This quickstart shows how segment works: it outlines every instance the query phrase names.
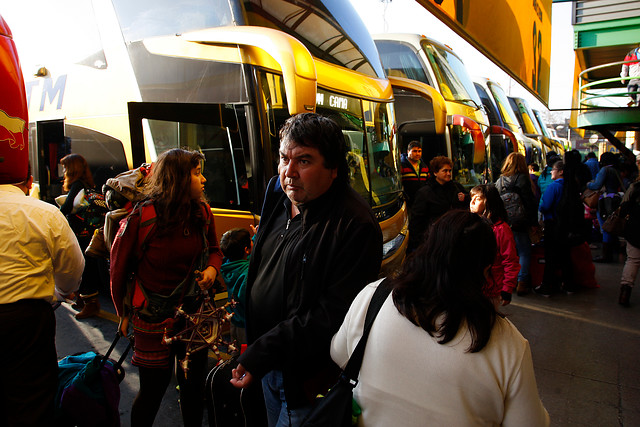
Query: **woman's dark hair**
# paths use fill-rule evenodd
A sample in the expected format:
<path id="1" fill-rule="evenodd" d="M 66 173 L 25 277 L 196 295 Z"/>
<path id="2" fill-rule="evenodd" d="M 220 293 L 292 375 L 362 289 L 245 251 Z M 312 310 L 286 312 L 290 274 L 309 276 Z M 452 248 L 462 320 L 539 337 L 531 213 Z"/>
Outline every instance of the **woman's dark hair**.
<path id="1" fill-rule="evenodd" d="M 244 259 L 245 255 L 245 250 L 247 247 L 251 247 L 251 235 L 249 231 L 243 228 L 235 228 L 227 231 L 223 234 L 220 240 L 220 248 L 224 256 L 230 260 L 233 261 Z"/>
<path id="2" fill-rule="evenodd" d="M 72 183 L 79 180 L 82 181 L 85 186 L 89 188 L 94 188 L 95 186 L 92 174 L 90 170 L 87 162 L 84 157 L 78 154 L 69 154 L 61 159 L 60 162 L 65 170 L 65 176 L 63 184 L 63 190 L 68 191 Z"/>
<path id="3" fill-rule="evenodd" d="M 504 205 L 504 203 L 496 187 L 492 184 L 482 184 L 472 188 L 470 192 L 470 196 L 481 195 L 485 200 L 485 211 L 481 214 L 489 219 L 494 224 L 501 220 L 507 223 L 508 221 L 508 215 Z"/>
<path id="4" fill-rule="evenodd" d="M 485 219 L 478 215 L 465 210 L 453 210 L 446 213 L 431 225 L 424 241 L 410 256 L 405 262 L 400 273 L 392 281 L 394 286 L 393 297 L 395 306 L 402 315 L 438 339 L 438 343 L 443 344 L 450 342 L 456 335 L 463 324 L 468 328 L 471 338 L 471 343 L 467 351 L 476 352 L 482 350 L 489 340 L 497 315 L 494 305 L 481 291 L 486 280 L 484 271 L 493 264 L 496 253 L 496 240 L 491 227 Z"/>
<path id="5" fill-rule="evenodd" d="M 346 141 L 341 129 L 335 121 L 330 118 L 314 113 L 301 113 L 287 119 L 280 131 L 280 138 L 281 144 L 288 144 L 292 143 L 303 146 L 316 148 L 324 158 L 324 166 L 328 169 L 337 169 L 337 175 L 336 180 L 347 183 L 349 178 L 349 172 L 346 157 Z"/>
<path id="6" fill-rule="evenodd" d="M 145 187 L 146 194 L 153 200 L 157 216 L 157 223 L 159 227 L 171 227 L 179 224 L 184 226 L 188 224 L 200 224 L 204 219 L 200 200 L 192 200 L 191 195 L 191 169 L 198 167 L 205 158 L 201 153 L 184 149 L 171 149 L 161 154 L 153 165 Z"/>
<path id="7" fill-rule="evenodd" d="M 617 166 L 618 160 L 615 154 L 611 152 L 606 151 L 601 154 L 599 163 L 601 167 L 608 166 L 610 165 Z"/>
<path id="8" fill-rule="evenodd" d="M 449 157 L 445 156 L 435 156 L 430 162 L 429 167 L 432 174 L 435 173 L 439 172 L 445 165 L 452 167 L 453 167 L 453 163 L 451 159 Z"/>

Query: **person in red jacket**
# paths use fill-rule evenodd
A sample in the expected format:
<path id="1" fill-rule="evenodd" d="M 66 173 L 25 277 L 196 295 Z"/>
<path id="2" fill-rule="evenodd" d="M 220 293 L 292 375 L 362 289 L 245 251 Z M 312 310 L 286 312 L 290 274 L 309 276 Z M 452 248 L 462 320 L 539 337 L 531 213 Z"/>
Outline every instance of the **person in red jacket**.
<path id="1" fill-rule="evenodd" d="M 507 222 L 507 213 L 498 191 L 494 185 L 483 184 L 475 187 L 470 191 L 471 198 L 470 211 L 485 217 L 491 222 L 497 245 L 496 257 L 491 268 L 489 277 L 483 288 L 483 292 L 497 305 L 505 306 L 510 303 L 513 291 L 516 287 L 520 266 L 513 234 Z"/>
<path id="2" fill-rule="evenodd" d="M 175 359 L 184 359 L 186 345 L 180 342 L 167 345 L 162 341 L 165 328 L 176 329 L 179 325 L 173 325 L 176 309 L 180 304 L 186 312 L 196 311 L 201 288 L 207 290 L 213 285 L 220 269 L 223 257 L 218 244 L 212 213 L 203 196 L 205 179 L 201 172 L 201 164 L 205 157 L 201 153 L 179 149 L 173 149 L 161 154 L 152 169 L 145 191 L 149 196 L 148 200 L 138 205 L 121 225 L 111 248 L 111 288 L 113 301 L 120 320 L 120 332 L 126 336 L 129 322 L 133 324 L 134 340 L 134 354 L 131 363 L 139 368 L 140 389 L 131 409 L 131 426 L 152 425 L 172 376 Z M 207 351 L 200 351 L 189 356 L 189 372 L 187 377 L 182 369 L 175 369 L 180 389 L 180 408 L 185 426 L 202 426 L 204 387 L 207 363 Z M 134 274 L 134 283 L 127 280 Z"/>

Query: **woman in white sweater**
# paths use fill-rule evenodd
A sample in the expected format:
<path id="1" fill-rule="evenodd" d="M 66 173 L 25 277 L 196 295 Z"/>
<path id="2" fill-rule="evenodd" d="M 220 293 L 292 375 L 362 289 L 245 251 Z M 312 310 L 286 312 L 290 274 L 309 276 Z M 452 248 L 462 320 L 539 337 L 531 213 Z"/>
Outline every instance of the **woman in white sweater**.
<path id="1" fill-rule="evenodd" d="M 405 263 L 400 275 L 392 279 L 393 291 L 384 304 L 371 329 L 354 397 L 363 410 L 359 422 L 363 426 L 549 426 L 549 417 L 538 395 L 529 345 L 511 322 L 496 313 L 494 306 L 482 293 L 482 287 L 496 253 L 496 241 L 490 226 L 478 215 L 462 210 L 448 212 L 432 226 L 425 241 Z M 339 331 L 332 340 L 331 355 L 336 363 L 344 367 L 362 334 L 367 307 L 379 282 L 375 282 L 363 289 L 354 301 Z"/>

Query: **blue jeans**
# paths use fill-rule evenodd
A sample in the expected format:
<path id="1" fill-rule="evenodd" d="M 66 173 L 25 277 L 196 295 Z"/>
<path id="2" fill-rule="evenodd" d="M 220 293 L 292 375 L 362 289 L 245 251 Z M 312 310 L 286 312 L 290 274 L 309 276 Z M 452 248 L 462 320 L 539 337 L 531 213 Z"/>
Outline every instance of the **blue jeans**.
<path id="1" fill-rule="evenodd" d="M 311 404 L 301 407 L 293 409 L 288 408 L 284 392 L 282 372 L 274 370 L 266 374 L 262 380 L 262 385 L 266 408 L 268 424 L 269 427 L 298 427 L 312 408 Z"/>
<path id="2" fill-rule="evenodd" d="M 523 282 L 530 283 L 531 244 L 531 240 L 527 231 L 514 231 L 513 233 L 517 252 L 519 257 L 519 262 L 521 267 L 517 278 L 519 282 Z"/>

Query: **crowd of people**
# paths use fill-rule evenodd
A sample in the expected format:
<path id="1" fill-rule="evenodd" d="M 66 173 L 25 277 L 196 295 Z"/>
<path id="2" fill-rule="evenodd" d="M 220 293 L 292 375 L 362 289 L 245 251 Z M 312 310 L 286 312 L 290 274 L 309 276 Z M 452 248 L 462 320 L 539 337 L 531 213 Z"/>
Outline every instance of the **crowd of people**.
<path id="1" fill-rule="evenodd" d="M 230 334 L 238 349 L 230 384 L 255 396 L 269 426 L 300 426 L 314 407 L 314 400 L 334 384 L 362 335 L 367 308 L 377 285 L 382 259 L 382 233 L 369 205 L 350 185 L 342 132 L 333 120 L 310 112 L 290 117 L 280 131 L 278 175 L 269 180 L 257 229 L 226 229 L 218 243 L 213 215 L 204 195 L 203 154 L 185 149 L 173 149 L 160 154 L 145 182 L 143 202 L 128 205 L 129 213 L 121 222 L 110 251 L 110 291 L 119 321 L 118 331 L 126 336 L 132 328 L 134 347 L 132 363 L 139 370 L 139 389 L 131 410 L 132 426 L 152 426 L 174 371 L 179 384 L 180 408 L 185 426 L 202 426 L 206 351 L 190 355 L 189 376 L 175 365 L 186 353 L 184 342 L 164 343 L 165 332 L 182 327 L 174 316 L 177 307 L 193 313 L 203 295 L 211 292 L 216 281 L 224 284 L 233 303 Z M 496 183 L 477 185 L 468 191 L 453 179 L 454 165 L 450 157 L 437 156 L 424 163 L 420 142 L 412 141 L 402 159 L 402 174 L 410 207 L 408 255 L 400 272 L 384 281 L 392 289 L 369 336 L 369 342 L 354 397 L 361 409 L 361 425 L 422 425 L 427 418 L 439 424 L 549 425 L 548 415 L 538 395 L 529 344 L 499 308 L 532 291 L 544 296 L 580 290 L 572 248 L 602 240 L 602 256 L 595 261 L 612 262 L 620 248 L 619 237 L 599 230 L 614 210 L 628 219 L 624 234 L 627 256 L 621 280 L 619 303 L 627 306 L 640 265 L 640 186 L 633 182 L 638 170 L 622 165 L 616 156 L 604 152 L 599 161 L 590 153 L 584 162 L 577 151 L 566 152 L 563 157 L 549 151 L 543 170 L 519 153 L 508 154 Z M 55 391 L 55 318 L 51 305 L 57 298 L 74 302 L 79 320 L 99 314 L 98 294 L 102 289 L 99 259 L 88 248 L 102 226 L 84 217 L 78 201 L 96 190 L 87 162 L 76 153 L 63 157 L 65 199 L 59 209 L 26 196 L 32 180 L 29 173 L 0 184 L 0 231 L 15 234 L 13 242 L 4 241 L 0 257 L 15 270 L 0 269 L 0 317 L 4 320 L 3 335 L 36 335 L 37 343 L 16 339 L 18 352 L 34 369 L 27 376 L 15 360 L 3 364 L 21 373 L 8 374 L 2 384 L 21 385 L 4 401 L 15 402 L 15 410 L 3 411 L 0 424 L 50 425 Z M 534 283 L 531 266 L 533 244 L 544 246 L 546 264 L 541 283 Z M 588 189 L 601 191 L 598 209 L 590 210 L 580 197 Z M 32 258 L 24 258 L 18 247 L 33 247 Z M 43 266 L 42 270 L 22 268 L 22 264 Z"/>

